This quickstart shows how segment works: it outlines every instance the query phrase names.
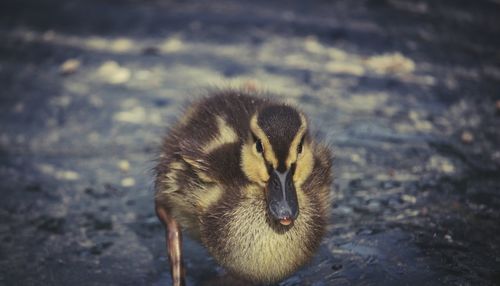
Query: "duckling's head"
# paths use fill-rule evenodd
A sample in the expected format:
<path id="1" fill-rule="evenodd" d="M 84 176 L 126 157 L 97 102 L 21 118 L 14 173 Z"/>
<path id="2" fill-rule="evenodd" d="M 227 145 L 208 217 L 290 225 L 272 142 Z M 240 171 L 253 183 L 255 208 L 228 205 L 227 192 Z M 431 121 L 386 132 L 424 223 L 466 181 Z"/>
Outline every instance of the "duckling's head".
<path id="1" fill-rule="evenodd" d="M 289 225 L 299 216 L 299 209 L 297 193 L 302 192 L 301 186 L 311 173 L 313 168 L 313 158 L 312 143 L 308 134 L 307 121 L 304 115 L 292 107 L 285 105 L 270 105 L 263 108 L 251 117 L 250 124 L 250 133 L 247 140 L 243 143 L 241 163 L 243 171 L 249 180 L 262 186 L 264 190 L 270 217 L 283 225 Z"/>

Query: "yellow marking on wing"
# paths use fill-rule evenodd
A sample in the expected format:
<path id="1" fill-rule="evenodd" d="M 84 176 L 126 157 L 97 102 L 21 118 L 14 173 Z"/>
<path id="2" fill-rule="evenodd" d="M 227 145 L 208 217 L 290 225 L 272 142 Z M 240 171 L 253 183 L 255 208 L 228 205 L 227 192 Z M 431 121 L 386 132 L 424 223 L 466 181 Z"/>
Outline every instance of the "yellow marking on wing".
<path id="1" fill-rule="evenodd" d="M 232 127 L 230 127 L 224 119 L 218 116 L 216 118 L 218 128 L 218 132 L 217 136 L 207 143 L 202 149 L 205 154 L 207 154 L 220 147 L 225 144 L 238 142 L 238 137 L 236 133 Z"/>
<path id="2" fill-rule="evenodd" d="M 190 165 L 195 168 L 197 168 L 199 169 L 203 167 L 203 165 L 202 161 L 196 160 L 193 159 L 185 156 L 182 156 L 182 159 Z"/>
<path id="3" fill-rule="evenodd" d="M 207 210 L 210 206 L 217 202 L 218 202 L 221 197 L 223 192 L 221 188 L 220 187 L 215 185 L 207 188 L 203 190 L 198 191 L 198 207 L 199 205 L 201 211 L 203 212 Z"/>
<path id="4" fill-rule="evenodd" d="M 182 156 L 183 160 L 191 166 L 192 166 L 194 171 L 199 178 L 203 181 L 208 183 L 217 181 L 215 179 L 211 177 L 205 172 L 202 170 L 206 169 L 204 165 L 206 164 L 200 159 L 196 160 L 195 160 L 185 156 Z"/>
<path id="5" fill-rule="evenodd" d="M 185 168 L 184 164 L 182 162 L 174 161 L 169 164 L 168 168 L 168 172 L 164 175 L 164 179 L 162 181 L 164 185 L 164 189 L 162 192 L 167 194 L 170 193 L 175 192 L 180 189 L 179 188 L 177 180 L 178 180 L 178 172 L 184 170 Z"/>
<path id="6" fill-rule="evenodd" d="M 169 169 L 172 170 L 185 170 L 185 165 L 181 162 L 175 161 L 173 162 L 169 165 Z"/>

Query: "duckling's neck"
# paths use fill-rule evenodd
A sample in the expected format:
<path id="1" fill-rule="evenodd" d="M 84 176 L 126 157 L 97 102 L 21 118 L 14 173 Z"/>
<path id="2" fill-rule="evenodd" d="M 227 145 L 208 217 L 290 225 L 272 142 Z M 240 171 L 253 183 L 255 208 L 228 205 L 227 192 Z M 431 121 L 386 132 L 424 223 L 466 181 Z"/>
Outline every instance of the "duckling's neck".
<path id="1" fill-rule="evenodd" d="M 217 261 L 230 271 L 252 281 L 259 281 L 263 283 L 270 283 L 280 280 L 294 272 L 297 268 L 308 260 L 318 246 L 324 230 L 324 225 L 315 220 L 319 216 L 312 207 L 307 197 L 300 192 L 298 194 L 300 213 L 292 225 L 284 226 L 271 220 L 268 214 L 264 194 L 261 189 L 261 195 L 241 195 L 237 198 L 231 197 L 223 197 L 220 201 L 202 221 L 201 236 L 203 242 Z"/>

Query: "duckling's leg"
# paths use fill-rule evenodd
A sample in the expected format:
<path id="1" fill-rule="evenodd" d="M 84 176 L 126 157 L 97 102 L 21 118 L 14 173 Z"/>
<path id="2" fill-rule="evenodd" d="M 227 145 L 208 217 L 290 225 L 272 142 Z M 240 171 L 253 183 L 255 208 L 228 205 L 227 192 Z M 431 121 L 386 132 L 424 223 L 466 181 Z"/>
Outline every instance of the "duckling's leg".
<path id="1" fill-rule="evenodd" d="M 170 264 L 171 275 L 173 280 L 173 286 L 185 286 L 185 274 L 183 262 L 182 257 L 182 235 L 181 230 L 178 224 L 172 216 L 170 216 L 166 208 L 162 206 L 157 202 L 155 207 L 157 216 L 161 220 L 164 225 L 166 232 L 166 243 Z"/>

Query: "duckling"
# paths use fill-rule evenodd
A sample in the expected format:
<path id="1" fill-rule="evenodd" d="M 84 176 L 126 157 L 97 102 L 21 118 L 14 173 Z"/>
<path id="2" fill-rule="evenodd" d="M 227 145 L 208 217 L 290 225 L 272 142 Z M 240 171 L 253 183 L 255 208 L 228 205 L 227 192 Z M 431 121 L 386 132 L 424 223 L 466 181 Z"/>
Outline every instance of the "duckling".
<path id="1" fill-rule="evenodd" d="M 310 260 L 322 240 L 329 214 L 331 182 L 331 153 L 325 145 L 317 141 L 310 135 L 307 117 L 294 107 L 246 91 L 229 90 L 219 91 L 192 104 L 164 139 L 156 169 L 155 190 L 155 208 L 158 217 L 166 229 L 166 239 L 172 277 L 174 286 L 185 285 L 185 274 L 181 249 L 183 230 L 205 246 L 218 263 L 234 276 L 253 283 L 266 284 L 275 283 L 284 279 Z"/>

